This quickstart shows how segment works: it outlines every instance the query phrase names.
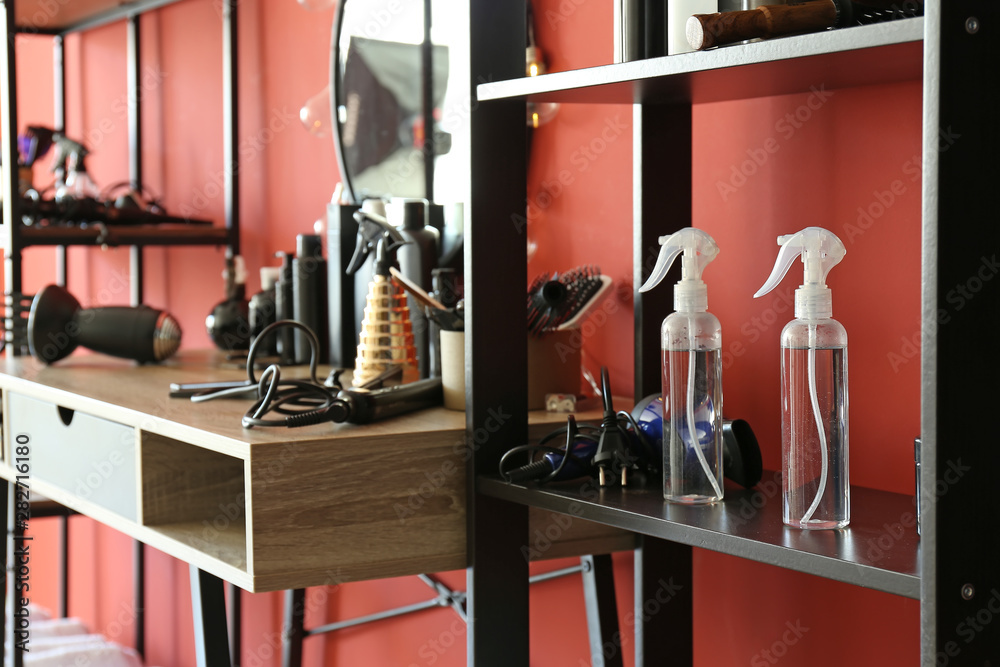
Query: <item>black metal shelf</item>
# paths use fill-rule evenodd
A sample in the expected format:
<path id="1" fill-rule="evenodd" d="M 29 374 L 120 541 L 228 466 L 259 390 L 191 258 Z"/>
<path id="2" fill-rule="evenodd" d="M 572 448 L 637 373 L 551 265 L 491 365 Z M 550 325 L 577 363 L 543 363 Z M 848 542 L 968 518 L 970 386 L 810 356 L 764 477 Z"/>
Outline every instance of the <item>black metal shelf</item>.
<path id="1" fill-rule="evenodd" d="M 206 225 L 189 225 L 173 224 L 151 225 L 94 225 L 84 226 L 23 227 L 20 231 L 21 247 L 38 246 L 64 246 L 87 245 L 126 246 L 225 245 L 231 242 L 231 232 L 225 228 Z"/>
<path id="2" fill-rule="evenodd" d="M 57 248 L 57 282 L 64 285 L 66 278 L 66 248 L 70 246 L 130 246 L 131 301 L 135 304 L 143 301 L 143 246 L 226 246 L 230 255 L 239 255 L 239 180 L 234 168 L 239 134 L 237 57 L 237 0 L 211 0 L 219 5 L 223 46 L 223 155 L 226 168 L 224 228 L 213 227 L 209 221 L 193 220 L 188 224 L 94 225 L 31 227 L 20 226 L 22 205 L 15 203 L 3 208 L 3 223 L 0 227 L 0 243 L 5 255 L 5 292 L 12 296 L 22 292 L 22 249 L 31 246 L 51 246 Z M 65 122 L 65 64 L 64 35 L 92 29 L 115 21 L 126 20 L 126 42 L 129 138 L 129 179 L 137 189 L 142 187 L 142 106 L 139 102 L 141 41 L 139 15 L 173 4 L 181 0 L 80 0 L 53 2 L 46 0 L 7 0 L 0 14 L 0 22 L 8 39 L 0 65 L 3 75 L 0 80 L 6 102 L 0 112 L 2 116 L 4 160 L 13 165 L 18 159 L 15 137 L 18 131 L 15 35 L 20 34 L 53 35 L 56 92 L 54 126 L 61 129 Z M 17 203 L 17 180 L 5 183 L 4 200 Z M 9 302 L 4 327 L 12 327 Z"/>
<path id="3" fill-rule="evenodd" d="M 63 35 L 90 29 L 175 3 L 181 0 L 76 0 L 56 3 L 42 0 L 18 0 L 15 17 L 17 31 L 26 34 Z"/>
<path id="4" fill-rule="evenodd" d="M 711 506 L 687 506 L 665 502 L 660 488 L 599 488 L 593 479 L 534 488 L 506 483 L 495 477 L 479 477 L 477 490 L 484 495 L 585 519 L 647 535 L 915 599 L 920 599 L 920 572 L 919 539 L 915 526 L 915 504 L 912 496 L 859 487 L 851 488 L 852 508 L 851 525 L 838 531 L 811 531 L 788 528 L 782 524 L 781 481 L 773 472 L 765 472 L 763 484 L 753 491 L 732 486 L 726 489 L 725 501 Z"/>
<path id="5" fill-rule="evenodd" d="M 478 84 L 478 100 L 523 100 L 568 103 L 620 104 L 644 103 L 669 104 L 714 102 L 806 92 L 814 87 L 839 88 L 921 80 L 924 18 L 915 18 L 891 22 L 789 37 L 704 51 L 502 81 Z"/>

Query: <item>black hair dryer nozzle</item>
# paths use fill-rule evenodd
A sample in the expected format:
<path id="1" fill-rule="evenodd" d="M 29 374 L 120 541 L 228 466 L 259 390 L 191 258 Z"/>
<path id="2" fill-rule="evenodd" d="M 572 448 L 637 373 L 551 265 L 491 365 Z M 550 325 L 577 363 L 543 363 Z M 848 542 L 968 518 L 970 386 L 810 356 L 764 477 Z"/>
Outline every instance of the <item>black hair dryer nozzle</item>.
<path id="1" fill-rule="evenodd" d="M 162 361 L 176 352 L 180 345 L 182 329 L 169 313 L 146 306 L 117 306 L 83 309 L 76 298 L 65 289 L 56 285 L 49 285 L 36 294 L 32 302 L 27 325 L 29 349 L 32 355 L 47 363 L 53 363 L 67 356 L 79 345 L 95 351 L 144 363 Z"/>

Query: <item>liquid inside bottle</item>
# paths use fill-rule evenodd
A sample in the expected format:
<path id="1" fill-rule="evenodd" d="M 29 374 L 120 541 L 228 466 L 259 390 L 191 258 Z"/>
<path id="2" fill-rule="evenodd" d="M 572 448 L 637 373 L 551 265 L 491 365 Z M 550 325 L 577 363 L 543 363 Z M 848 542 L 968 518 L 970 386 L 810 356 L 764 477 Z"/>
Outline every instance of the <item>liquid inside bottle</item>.
<path id="1" fill-rule="evenodd" d="M 848 447 L 847 347 L 786 347 L 782 346 L 782 407 L 783 507 L 783 522 L 790 526 L 809 529 L 831 529 L 847 526 L 850 518 Z"/>
<path id="2" fill-rule="evenodd" d="M 664 349 L 663 354 L 664 430 L 664 496 L 668 501 L 689 504 L 704 504 L 722 500 L 722 394 L 720 350 Z"/>

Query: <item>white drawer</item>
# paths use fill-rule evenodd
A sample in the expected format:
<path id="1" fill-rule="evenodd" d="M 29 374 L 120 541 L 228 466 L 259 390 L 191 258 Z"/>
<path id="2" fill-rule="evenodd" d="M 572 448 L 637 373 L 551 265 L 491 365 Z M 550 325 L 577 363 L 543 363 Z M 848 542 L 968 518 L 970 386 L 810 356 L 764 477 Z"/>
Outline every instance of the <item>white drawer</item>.
<path id="1" fill-rule="evenodd" d="M 42 480 L 84 500 L 112 511 L 130 520 L 137 520 L 136 443 L 135 429 L 87 414 L 62 408 L 52 403 L 8 391 L 8 409 L 9 433 L 12 444 L 18 434 L 26 434 L 30 440 L 29 480 Z"/>

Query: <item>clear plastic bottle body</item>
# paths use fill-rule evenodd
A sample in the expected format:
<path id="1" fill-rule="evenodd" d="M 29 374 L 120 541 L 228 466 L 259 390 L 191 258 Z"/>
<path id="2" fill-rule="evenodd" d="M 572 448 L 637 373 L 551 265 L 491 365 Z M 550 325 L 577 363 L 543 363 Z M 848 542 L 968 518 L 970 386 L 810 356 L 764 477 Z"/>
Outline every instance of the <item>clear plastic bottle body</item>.
<path id="1" fill-rule="evenodd" d="M 703 504 L 721 501 L 723 497 L 721 337 L 721 325 L 715 316 L 706 312 L 673 313 L 664 320 L 661 330 L 664 420 L 664 496 L 668 501 L 689 504 Z"/>
<path id="2" fill-rule="evenodd" d="M 783 503 L 783 522 L 789 526 L 808 529 L 834 529 L 846 526 L 850 520 L 847 333 L 837 320 L 825 319 L 795 319 L 781 333 Z"/>

